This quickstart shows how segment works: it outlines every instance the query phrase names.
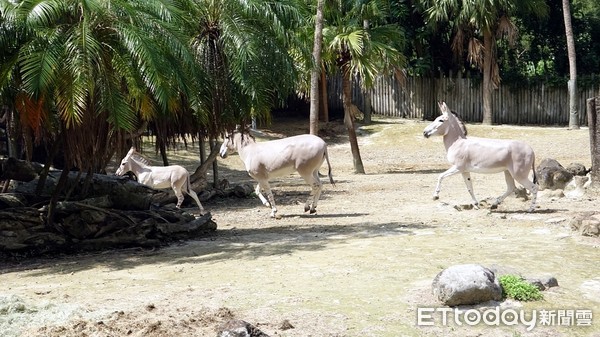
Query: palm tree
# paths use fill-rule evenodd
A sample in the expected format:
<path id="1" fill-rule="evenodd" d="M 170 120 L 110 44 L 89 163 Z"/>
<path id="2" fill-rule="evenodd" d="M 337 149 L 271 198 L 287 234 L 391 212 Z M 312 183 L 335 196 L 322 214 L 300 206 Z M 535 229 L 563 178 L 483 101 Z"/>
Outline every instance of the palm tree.
<path id="1" fill-rule="evenodd" d="M 212 151 L 206 163 L 198 167 L 191 180 L 203 175 L 207 168 L 206 164 L 215 158 L 218 150 L 216 140 L 219 135 L 237 125 L 247 125 L 252 120 L 270 121 L 271 108 L 284 100 L 294 89 L 297 76 L 293 60 L 288 51 L 293 29 L 301 23 L 304 13 L 298 2 L 287 0 L 283 1 L 235 0 L 190 0 L 189 21 L 193 23 L 190 32 L 192 39 L 191 44 L 198 63 L 208 78 L 202 95 L 207 103 L 199 109 L 208 117 L 204 120 L 205 133 L 208 137 Z M 216 183 L 218 179 L 217 161 L 213 161 L 213 177 Z"/>
<path id="2" fill-rule="evenodd" d="M 2 101 L 18 111 L 23 127 L 34 135 L 38 141 L 44 138 L 51 141 L 63 140 L 62 146 L 68 162 L 67 169 L 74 166 L 84 170 L 98 171 L 104 168 L 118 139 L 123 133 L 134 129 L 140 118 L 149 120 L 155 113 L 176 110 L 181 94 L 189 94 L 197 80 L 192 79 L 194 60 L 188 49 L 185 36 L 178 33 L 183 13 L 175 1 L 165 5 L 160 1 L 136 1 L 116 0 L 108 2 L 100 0 L 25 1 L 17 2 L 2 0 L 0 4 L 4 20 L 2 46 L 2 62 L 0 86 L 5 94 L 10 87 L 11 96 L 3 95 Z"/>
<path id="3" fill-rule="evenodd" d="M 184 11 L 181 3 L 176 1 L 85 0 L 19 1 L 0 0 L 0 10 L 2 17 L 0 48 L 0 88 L 2 103 L 9 106 L 18 113 L 26 145 L 33 141 L 55 144 L 53 148 L 60 148 L 65 157 L 65 167 L 53 195 L 48 212 L 48 218 L 51 223 L 53 206 L 66 181 L 68 170 L 74 166 L 87 173 L 102 171 L 129 130 L 134 130 L 140 119 L 150 120 L 158 112 L 164 113 L 178 109 L 181 95 L 190 97 L 196 90 L 193 84 L 201 82 L 195 77 L 194 58 L 190 52 L 186 36 L 180 33 Z"/>
<path id="4" fill-rule="evenodd" d="M 491 103 L 491 95 L 493 90 L 498 87 L 500 80 L 499 69 L 496 57 L 496 37 L 506 37 L 510 43 L 514 42 L 518 31 L 513 21 L 515 15 L 528 15 L 543 16 L 547 14 L 548 8 L 544 0 L 501 0 L 483 1 L 461 0 L 422 0 L 426 8 L 426 16 L 433 21 L 447 21 L 454 27 L 455 33 L 452 48 L 455 53 L 462 56 L 466 42 L 469 62 L 479 68 L 483 73 L 483 119 L 482 124 L 492 124 L 493 118 Z"/>
<path id="5" fill-rule="evenodd" d="M 373 0 L 358 1 L 346 0 L 337 2 L 335 7 L 328 8 L 326 24 L 323 34 L 324 42 L 324 60 L 328 69 L 340 71 L 342 78 L 342 97 L 344 112 L 344 123 L 348 131 L 355 173 L 365 174 L 356 134 L 354 121 L 359 111 L 352 101 L 351 88 L 354 80 L 359 79 L 364 87 L 371 87 L 376 77 L 390 72 L 399 71 L 405 64 L 405 56 L 400 52 L 403 41 L 403 34 L 397 25 L 386 24 L 389 12 L 387 1 Z M 364 25 L 364 20 L 369 20 L 370 26 L 367 30 Z"/>
<path id="6" fill-rule="evenodd" d="M 294 61 L 288 52 L 290 38 L 293 34 L 293 29 L 301 23 L 304 14 L 297 1 L 227 0 L 193 0 L 190 19 L 193 23 L 192 44 L 198 62 L 208 77 L 206 92 L 209 103 L 206 107 L 210 119 L 209 132 L 215 136 L 235 124 L 246 123 L 253 117 L 269 121 L 271 107 L 287 98 L 288 93 L 293 92 L 297 73 L 294 66 Z"/>

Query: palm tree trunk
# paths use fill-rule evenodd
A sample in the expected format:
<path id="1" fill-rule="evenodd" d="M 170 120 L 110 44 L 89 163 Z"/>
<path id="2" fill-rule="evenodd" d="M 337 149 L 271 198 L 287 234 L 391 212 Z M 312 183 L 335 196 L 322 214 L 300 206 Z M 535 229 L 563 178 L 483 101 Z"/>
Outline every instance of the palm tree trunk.
<path id="1" fill-rule="evenodd" d="M 483 100 L 483 116 L 482 125 L 491 125 L 493 121 L 492 110 L 491 97 L 493 89 L 492 85 L 492 81 L 493 57 L 493 39 L 491 31 L 485 29 L 484 34 L 484 51 L 483 74 L 483 86 L 482 90 Z"/>
<path id="2" fill-rule="evenodd" d="M 323 66 L 321 70 L 320 90 L 321 94 L 319 103 L 320 107 L 319 112 L 319 119 L 325 122 L 329 122 L 328 99 L 327 80 L 325 70 Z"/>
<path id="3" fill-rule="evenodd" d="M 363 88 L 364 111 L 363 112 L 364 114 L 363 123 L 367 125 L 372 123 L 371 122 L 371 97 L 369 93 L 369 89 L 365 88 Z M 369 20 L 363 20 L 363 29 L 368 32 L 370 25 Z"/>
<path id="4" fill-rule="evenodd" d="M 319 102 L 319 80 L 321 60 L 322 35 L 323 25 L 323 6 L 324 0 L 317 0 L 317 9 L 315 27 L 312 61 L 311 69 L 310 108 L 310 134 L 314 135 L 318 135 L 319 126 L 318 128 Z"/>
<path id="5" fill-rule="evenodd" d="M 353 158 L 354 172 L 358 174 L 365 174 L 364 166 L 362 162 L 355 129 L 353 112 L 352 114 L 353 104 L 351 98 L 351 83 L 349 71 L 342 69 L 342 84 L 344 116 L 344 123 L 348 131 L 350 145 Z"/>
<path id="6" fill-rule="evenodd" d="M 157 137 L 157 141 L 159 146 L 159 150 L 163 163 L 164 166 L 169 166 L 168 158 L 167 156 L 166 149 L 166 145 L 164 140 L 163 137 Z"/>
<path id="7" fill-rule="evenodd" d="M 600 187 L 600 96 L 588 99 L 586 103 L 590 140 L 591 162 L 591 172 L 592 185 L 595 187 Z"/>
<path id="8" fill-rule="evenodd" d="M 570 74 L 570 78 L 568 82 L 569 104 L 569 129 L 579 129 L 579 117 L 577 109 L 577 80 L 576 57 L 575 46 L 571 21 L 570 2 L 569 0 L 562 0 L 564 21 L 567 43 L 568 54 Z"/>

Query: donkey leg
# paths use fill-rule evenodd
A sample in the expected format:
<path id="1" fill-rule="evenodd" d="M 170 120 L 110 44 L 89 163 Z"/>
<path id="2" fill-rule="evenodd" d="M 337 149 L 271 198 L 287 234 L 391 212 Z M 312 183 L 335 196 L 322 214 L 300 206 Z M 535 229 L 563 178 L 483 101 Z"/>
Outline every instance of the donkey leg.
<path id="1" fill-rule="evenodd" d="M 439 175 L 436 187 L 433 196 L 433 200 L 438 200 L 439 198 L 439 194 L 441 190 L 441 183 L 444 178 L 458 173 L 461 172 L 454 166 L 453 166 L 447 170 Z"/>
<path id="2" fill-rule="evenodd" d="M 258 195 L 264 205 L 271 208 L 271 212 L 270 217 L 275 218 L 281 218 L 275 213 L 277 213 L 277 209 L 275 204 L 274 197 L 269 184 L 268 181 L 260 181 L 259 184 L 256 189 Z M 267 194 L 267 198 L 264 197 L 260 191 L 262 189 Z"/>
<path id="3" fill-rule="evenodd" d="M 181 187 L 179 187 L 172 185 L 172 187 L 176 196 L 178 201 L 176 205 L 176 208 L 180 208 L 184 200 L 184 196 L 182 192 Z"/>
<path id="4" fill-rule="evenodd" d="M 532 202 L 530 207 L 527 212 L 532 212 L 534 211 L 536 207 L 537 197 L 537 193 L 539 189 L 538 184 L 533 182 L 527 177 L 525 178 L 521 178 L 517 180 L 517 181 L 527 189 L 529 190 L 532 195 Z"/>
<path id="5" fill-rule="evenodd" d="M 504 171 L 504 172 L 506 184 L 507 184 L 507 191 L 502 195 L 498 197 L 492 205 L 491 208 L 494 209 L 508 196 L 513 193 L 516 187 L 515 184 L 514 179 L 511 173 L 507 170 Z"/>
<path id="6" fill-rule="evenodd" d="M 316 213 L 316 209 L 318 201 L 320 197 L 322 189 L 322 184 L 320 180 L 318 170 L 313 172 L 311 176 L 307 177 L 303 177 L 308 184 L 310 185 L 312 189 L 310 195 L 305 204 L 304 211 L 306 212 L 310 210 L 310 214 Z"/>
<path id="7" fill-rule="evenodd" d="M 468 191 L 471 196 L 473 201 L 473 205 L 475 209 L 479 209 L 479 203 L 474 194 L 474 192 L 471 177 L 469 172 L 463 172 L 462 175 Z"/>
<path id="8" fill-rule="evenodd" d="M 194 192 L 191 188 L 187 188 L 189 189 L 185 192 L 192 197 L 198 206 L 201 214 L 204 214 L 204 209 L 195 191 Z"/>
<path id="9" fill-rule="evenodd" d="M 268 201 L 261 192 L 261 190 L 262 188 L 260 183 L 258 183 L 255 189 L 255 193 L 259 198 L 263 204 L 264 205 L 268 207 L 272 207 L 271 206 Z"/>

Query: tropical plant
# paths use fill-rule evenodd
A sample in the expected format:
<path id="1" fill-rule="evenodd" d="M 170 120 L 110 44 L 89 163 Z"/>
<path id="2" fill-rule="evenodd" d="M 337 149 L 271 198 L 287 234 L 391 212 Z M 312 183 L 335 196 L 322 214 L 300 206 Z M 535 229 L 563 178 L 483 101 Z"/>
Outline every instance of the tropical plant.
<path id="1" fill-rule="evenodd" d="M 390 11 L 389 2 L 381 0 L 370 0 L 360 1 L 344 0 L 336 2 L 334 6 L 328 7 L 325 12 L 325 20 L 326 24 L 323 31 L 323 61 L 331 72 L 339 71 L 342 78 L 342 99 L 344 111 L 344 123 L 348 131 L 354 165 L 355 173 L 365 173 L 358 145 L 354 121 L 359 113 L 358 109 L 352 102 L 351 88 L 354 80 L 360 79 L 360 84 L 367 88 L 372 86 L 376 77 L 388 73 L 394 73 L 398 74 L 407 61 L 401 51 L 404 40 L 403 33 L 396 24 L 388 24 Z M 364 21 L 369 20 L 369 27 L 365 26 Z"/>
<path id="2" fill-rule="evenodd" d="M 253 117 L 268 121 L 272 107 L 282 102 L 295 88 L 295 82 L 297 75 L 293 60 L 288 51 L 294 28 L 299 26 L 304 17 L 303 9 L 298 1 L 264 1 L 252 0 L 248 1 L 194 0 L 190 13 L 190 19 L 194 24 L 192 34 L 192 45 L 198 62 L 209 77 L 206 90 L 210 104 L 206 106 L 210 119 L 209 130 L 214 136 L 235 124 L 248 123 Z"/>
<path id="3" fill-rule="evenodd" d="M 503 297 L 507 298 L 511 298 L 520 301 L 528 301 L 541 300 L 543 296 L 538 288 L 534 285 L 528 282 L 521 277 L 516 275 L 504 275 L 499 278 L 500 284 L 503 290 Z"/>
<path id="4" fill-rule="evenodd" d="M 500 0 L 484 1 L 462 0 L 421 0 L 427 8 L 425 12 L 427 18 L 434 23 L 439 21 L 449 22 L 455 33 L 452 45 L 453 52 L 461 56 L 466 52 L 468 61 L 483 72 L 483 124 L 493 124 L 493 114 L 491 108 L 491 92 L 500 84 L 500 74 L 497 59 L 497 39 L 504 37 L 513 44 L 518 33 L 514 20 L 515 15 L 543 16 L 547 14 L 548 8 L 544 0 Z"/>
<path id="5" fill-rule="evenodd" d="M 17 113 L 24 129 L 31 131 L 37 141 L 62 141 L 62 149 L 67 160 L 66 169 L 74 166 L 85 171 L 99 171 L 106 165 L 119 138 L 124 136 L 123 132 L 135 129 L 141 119 L 151 119 L 156 113 L 176 110 L 180 104 L 180 97 L 194 92 L 193 84 L 199 82 L 197 78 L 192 78 L 194 59 L 188 49 L 185 36 L 178 33 L 183 15 L 179 2 L 167 1 L 106 1 L 96 0 L 10 1 L 4 0 L 0 2 L 3 20 L 1 46 L 1 72 L 0 85 L 3 103 L 12 107 Z"/>
<path id="6" fill-rule="evenodd" d="M 82 172 L 97 172 L 103 170 L 117 148 L 123 144 L 128 132 L 135 129 L 140 120 L 150 120 L 157 114 L 178 110 L 182 102 L 181 97 L 193 97 L 195 83 L 201 83 L 194 68 L 195 60 L 189 49 L 187 37 L 181 33 L 185 11 L 179 1 L 85 0 L 32 0 L 18 1 L 0 0 L 0 10 L 2 19 L 0 29 L 0 88 L 2 104 L 7 105 L 18 117 L 30 159 L 32 142 L 51 144 L 54 153 L 63 152 L 65 159 L 64 169 L 48 207 L 48 221 L 52 222 L 53 207 L 65 184 L 69 169 L 76 167 Z M 92 175 L 88 173 L 86 183 L 90 181 Z M 39 186 L 43 186 L 44 179 L 40 179 Z"/>
<path id="7" fill-rule="evenodd" d="M 301 3 L 289 0 L 280 1 L 236 0 L 190 0 L 188 21 L 192 23 L 190 32 L 192 48 L 198 64 L 207 76 L 207 81 L 201 92 L 207 104 L 200 107 L 202 117 L 206 115 L 204 133 L 209 137 L 212 151 L 211 158 L 217 155 L 216 139 L 223 131 L 232 130 L 235 125 L 246 125 L 256 118 L 269 123 L 271 107 L 282 103 L 295 88 L 297 74 L 293 59 L 288 51 L 294 28 L 299 26 L 305 16 Z M 213 179 L 218 180 L 217 166 L 215 162 Z M 192 176 L 193 179 L 202 172 L 200 166 Z"/>

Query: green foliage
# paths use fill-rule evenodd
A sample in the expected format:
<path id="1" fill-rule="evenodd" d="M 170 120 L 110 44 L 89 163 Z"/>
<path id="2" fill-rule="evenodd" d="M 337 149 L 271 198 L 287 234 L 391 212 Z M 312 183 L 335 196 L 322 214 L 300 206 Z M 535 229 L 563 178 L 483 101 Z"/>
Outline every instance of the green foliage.
<path id="1" fill-rule="evenodd" d="M 503 297 L 507 298 L 511 298 L 520 301 L 532 301 L 539 300 L 543 299 L 543 296 L 539 289 L 534 285 L 531 284 L 519 276 L 513 275 L 504 275 L 499 278 L 500 285 L 502 286 L 503 292 Z"/>

